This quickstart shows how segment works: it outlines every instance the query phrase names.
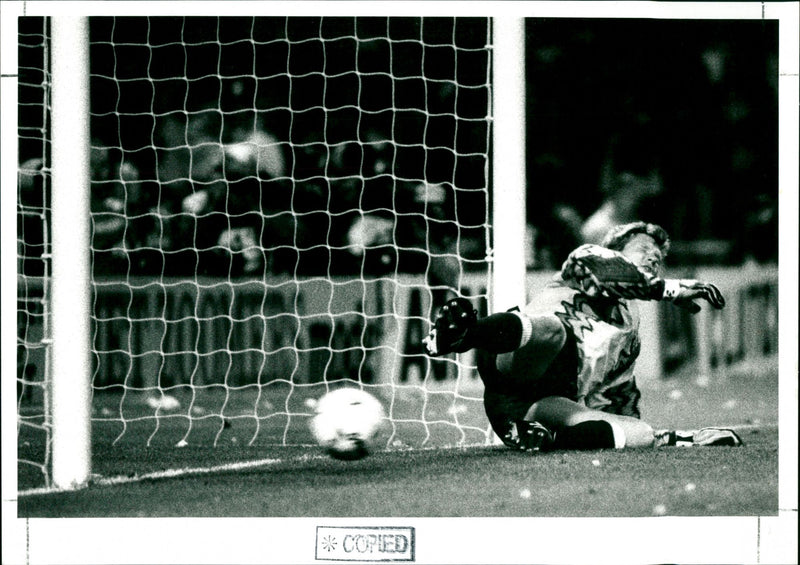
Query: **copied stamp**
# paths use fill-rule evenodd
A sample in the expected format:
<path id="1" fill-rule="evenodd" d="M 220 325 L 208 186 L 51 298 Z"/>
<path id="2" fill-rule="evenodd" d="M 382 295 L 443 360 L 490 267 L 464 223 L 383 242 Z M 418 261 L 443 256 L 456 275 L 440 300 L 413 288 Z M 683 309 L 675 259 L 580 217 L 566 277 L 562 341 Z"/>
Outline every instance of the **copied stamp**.
<path id="1" fill-rule="evenodd" d="M 316 533 L 315 559 L 320 560 L 347 561 L 376 561 L 413 562 L 415 558 L 414 547 L 414 527 L 352 527 L 318 526 Z"/>

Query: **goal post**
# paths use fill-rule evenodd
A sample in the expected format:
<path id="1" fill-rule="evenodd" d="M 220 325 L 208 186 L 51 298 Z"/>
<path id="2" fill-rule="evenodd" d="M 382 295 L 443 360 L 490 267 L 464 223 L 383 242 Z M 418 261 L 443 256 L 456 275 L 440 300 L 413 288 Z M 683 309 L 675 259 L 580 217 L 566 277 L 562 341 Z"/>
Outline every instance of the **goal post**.
<path id="1" fill-rule="evenodd" d="M 493 18 L 492 24 L 493 48 L 493 184 L 492 205 L 493 247 L 491 312 L 503 311 L 516 306 L 522 308 L 526 302 L 526 188 L 525 95 L 525 18 L 504 15 Z"/>
<path id="2" fill-rule="evenodd" d="M 50 372 L 50 395 L 52 438 L 52 481 L 57 488 L 68 489 L 85 485 L 89 477 L 91 450 L 91 405 L 90 322 L 92 310 L 90 283 L 90 238 L 89 193 L 91 185 L 89 159 L 90 138 L 89 117 L 89 38 L 88 17 L 57 16 L 52 18 L 52 220 L 52 275 L 50 279 L 52 308 L 52 352 Z"/>

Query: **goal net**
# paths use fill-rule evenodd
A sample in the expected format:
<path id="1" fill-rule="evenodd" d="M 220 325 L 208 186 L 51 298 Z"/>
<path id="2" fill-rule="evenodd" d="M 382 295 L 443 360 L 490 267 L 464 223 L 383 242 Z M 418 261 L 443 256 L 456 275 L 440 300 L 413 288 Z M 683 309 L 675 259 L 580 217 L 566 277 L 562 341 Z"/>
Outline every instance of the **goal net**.
<path id="1" fill-rule="evenodd" d="M 43 18 L 22 18 L 19 22 L 19 66 L 18 77 L 19 119 L 18 128 L 20 167 L 18 173 L 17 214 L 17 376 L 19 485 L 50 483 L 51 445 L 51 427 L 48 392 L 50 357 L 50 306 L 48 282 L 50 278 L 50 151 L 48 131 L 50 110 L 49 23 Z"/>
<path id="2" fill-rule="evenodd" d="M 389 449 L 484 443 L 492 439 L 483 411 L 475 357 L 468 354 L 431 361 L 420 344 L 438 307 L 450 296 L 468 296 L 483 313 L 487 311 L 490 240 L 491 31 L 489 18 L 302 17 L 89 17 L 90 161 L 91 342 L 92 440 L 96 446 L 294 446 L 312 443 L 307 424 L 316 397 L 342 384 L 362 387 L 384 401 L 390 423 L 381 439 Z M 18 208 L 18 384 L 20 487 L 50 484 L 51 423 L 47 415 L 52 379 L 72 378 L 50 370 L 49 119 L 65 109 L 50 106 L 49 24 L 46 18 L 19 19 L 20 162 Z"/>

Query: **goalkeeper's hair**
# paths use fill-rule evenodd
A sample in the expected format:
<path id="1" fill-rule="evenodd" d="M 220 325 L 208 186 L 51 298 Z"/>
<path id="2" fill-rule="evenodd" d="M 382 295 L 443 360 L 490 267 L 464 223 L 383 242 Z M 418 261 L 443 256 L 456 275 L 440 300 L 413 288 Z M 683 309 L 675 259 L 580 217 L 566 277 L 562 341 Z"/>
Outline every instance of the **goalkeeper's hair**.
<path id="1" fill-rule="evenodd" d="M 645 234 L 651 237 L 662 251 L 662 256 L 666 257 L 670 247 L 670 241 L 668 233 L 660 226 L 655 224 L 638 221 L 626 224 L 618 225 L 610 229 L 606 235 L 601 245 L 609 249 L 620 251 L 623 249 L 629 240 L 638 234 Z"/>

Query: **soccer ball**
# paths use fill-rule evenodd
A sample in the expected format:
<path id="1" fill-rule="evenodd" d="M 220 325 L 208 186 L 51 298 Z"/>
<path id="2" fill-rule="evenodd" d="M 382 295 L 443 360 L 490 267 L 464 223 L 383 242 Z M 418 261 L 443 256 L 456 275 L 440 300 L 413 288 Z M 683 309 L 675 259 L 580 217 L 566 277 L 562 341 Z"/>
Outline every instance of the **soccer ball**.
<path id="1" fill-rule="evenodd" d="M 373 440 L 383 421 L 384 411 L 382 404 L 374 396 L 363 390 L 349 387 L 335 390 L 324 395 L 316 404 L 315 414 L 310 423 L 311 431 L 315 439 L 331 457 L 344 460 L 358 460 L 369 454 Z"/>

